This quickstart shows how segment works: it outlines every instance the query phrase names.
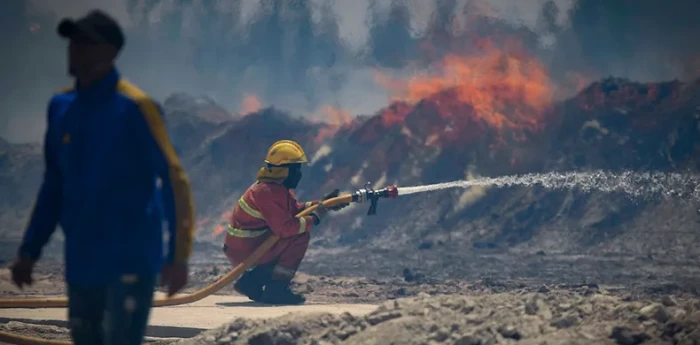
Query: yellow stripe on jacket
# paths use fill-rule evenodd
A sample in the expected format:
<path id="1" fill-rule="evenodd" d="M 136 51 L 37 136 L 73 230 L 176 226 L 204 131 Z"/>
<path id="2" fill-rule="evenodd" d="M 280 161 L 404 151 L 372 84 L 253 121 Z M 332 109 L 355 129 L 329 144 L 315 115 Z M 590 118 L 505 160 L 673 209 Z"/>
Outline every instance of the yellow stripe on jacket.
<path id="1" fill-rule="evenodd" d="M 136 103 L 144 117 L 152 135 L 167 161 L 169 168 L 169 177 L 171 182 L 174 198 L 176 223 L 175 227 L 176 231 L 174 261 L 181 263 L 185 263 L 191 252 L 195 229 L 194 227 L 195 219 L 193 199 L 191 193 L 189 180 L 169 139 L 166 128 L 159 109 L 155 102 L 146 94 L 128 81 L 121 79 L 116 87 L 118 91 Z"/>

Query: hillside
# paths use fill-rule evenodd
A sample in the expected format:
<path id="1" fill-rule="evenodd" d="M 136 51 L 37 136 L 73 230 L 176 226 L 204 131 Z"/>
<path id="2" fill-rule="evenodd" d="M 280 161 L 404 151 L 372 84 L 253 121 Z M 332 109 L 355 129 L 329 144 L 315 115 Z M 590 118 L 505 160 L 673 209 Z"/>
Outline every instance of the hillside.
<path id="1" fill-rule="evenodd" d="M 460 98 L 460 87 L 444 89 L 414 102 L 401 99 L 370 116 L 364 116 L 342 126 L 314 123 L 270 107 L 244 116 L 228 114 L 211 101 L 177 93 L 164 102 L 171 134 L 193 183 L 199 218 L 199 240 L 207 242 L 242 191 L 250 184 L 269 144 L 284 137 L 299 141 L 312 159 L 297 194 L 301 198 L 316 198 L 336 187 L 348 192 L 360 188 L 368 181 L 379 187 L 389 184 L 408 186 L 478 177 L 554 171 L 625 170 L 697 171 L 700 106 L 700 82 L 643 84 L 611 78 L 591 84 L 571 99 L 554 104 L 543 104 L 512 91 L 513 97 L 493 103 L 501 107 L 485 113 L 483 107 Z M 674 200 L 641 201 L 616 193 L 552 191 L 537 187 L 491 189 L 476 188 L 419 194 L 380 203 L 378 216 L 366 217 L 366 205 L 355 205 L 336 215 L 314 238 L 310 259 L 303 268 L 325 273 L 350 272 L 359 268 L 377 273 L 417 265 L 450 276 L 468 276 L 498 269 L 498 259 L 484 266 L 484 254 L 508 253 L 512 255 L 621 255 L 633 257 L 662 257 L 671 260 L 697 258 L 695 227 L 700 220 L 695 205 Z M 38 184 L 41 168 L 38 146 L 2 144 L 0 182 L 3 197 L 2 216 L 3 238 L 17 238 Z M 536 273 L 519 272 L 513 274 L 548 274 L 537 268 Z"/>

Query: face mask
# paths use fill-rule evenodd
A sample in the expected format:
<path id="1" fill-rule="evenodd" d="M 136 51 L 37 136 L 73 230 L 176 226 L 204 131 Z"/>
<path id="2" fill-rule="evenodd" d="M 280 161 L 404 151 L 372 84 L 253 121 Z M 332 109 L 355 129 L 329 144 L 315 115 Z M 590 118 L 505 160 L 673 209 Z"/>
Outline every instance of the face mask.
<path id="1" fill-rule="evenodd" d="M 290 166 L 289 170 L 288 177 L 285 179 L 284 184 L 287 188 L 291 189 L 295 189 L 298 185 L 302 177 L 301 169 L 299 168 L 291 168 Z"/>

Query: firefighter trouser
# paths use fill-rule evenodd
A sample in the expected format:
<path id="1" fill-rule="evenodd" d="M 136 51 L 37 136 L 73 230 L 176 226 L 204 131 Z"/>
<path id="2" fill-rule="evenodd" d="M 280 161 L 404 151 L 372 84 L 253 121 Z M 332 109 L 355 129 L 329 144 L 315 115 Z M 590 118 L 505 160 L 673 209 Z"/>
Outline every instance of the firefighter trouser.
<path id="1" fill-rule="evenodd" d="M 280 238 L 271 249 L 260 258 L 255 264 L 255 266 L 261 265 L 276 261 L 273 271 L 272 279 L 276 280 L 291 281 L 295 274 L 304 257 L 308 247 L 310 239 L 310 233 L 306 232 L 296 236 L 284 238 Z M 247 258 L 266 240 L 273 234 L 269 231 L 264 235 L 252 238 L 248 238 L 234 237 L 228 234 L 226 236 L 224 250 L 227 257 L 231 264 L 235 266 L 241 263 Z"/>

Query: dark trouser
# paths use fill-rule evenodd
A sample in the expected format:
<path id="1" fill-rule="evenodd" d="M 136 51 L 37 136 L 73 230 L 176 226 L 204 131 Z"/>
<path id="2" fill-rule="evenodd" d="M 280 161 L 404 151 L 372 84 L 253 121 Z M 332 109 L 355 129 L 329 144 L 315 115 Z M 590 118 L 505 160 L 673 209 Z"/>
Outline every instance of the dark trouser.
<path id="1" fill-rule="evenodd" d="M 156 277 L 124 276 L 121 281 L 99 286 L 84 286 L 73 284 L 68 284 L 68 306 L 69 326 L 74 345 L 138 345 L 142 344 L 148 320 L 154 292 Z"/>
<path id="2" fill-rule="evenodd" d="M 299 235 L 280 239 L 273 245 L 271 249 L 262 256 L 254 265 L 259 266 L 271 263 L 274 264 L 272 280 L 292 281 L 304 257 L 310 242 L 310 233 L 306 232 Z M 226 255 L 231 264 L 235 266 L 241 263 L 253 253 L 272 233 L 254 238 L 238 238 L 227 235 L 225 239 L 226 243 L 224 249 Z"/>

